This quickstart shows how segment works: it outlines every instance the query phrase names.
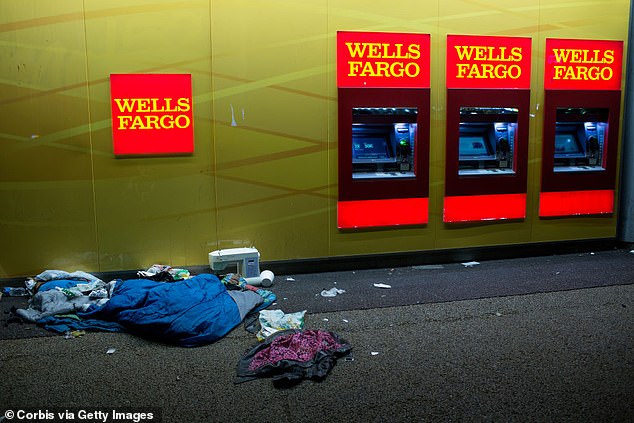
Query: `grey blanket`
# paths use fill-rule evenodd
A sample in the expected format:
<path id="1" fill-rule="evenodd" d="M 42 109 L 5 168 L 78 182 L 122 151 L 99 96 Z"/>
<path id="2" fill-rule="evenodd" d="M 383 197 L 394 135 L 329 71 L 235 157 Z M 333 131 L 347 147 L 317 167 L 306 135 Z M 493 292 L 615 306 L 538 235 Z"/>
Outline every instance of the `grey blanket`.
<path id="1" fill-rule="evenodd" d="M 99 304 L 108 300 L 107 298 L 103 299 L 92 299 L 87 296 L 82 296 L 70 298 L 60 290 L 53 289 L 51 290 L 37 292 L 33 297 L 30 302 L 29 308 L 25 309 L 17 309 L 16 314 L 20 317 L 31 322 L 36 322 L 42 318 L 58 314 L 64 314 L 73 313 L 78 310 L 82 310 L 92 304 Z"/>

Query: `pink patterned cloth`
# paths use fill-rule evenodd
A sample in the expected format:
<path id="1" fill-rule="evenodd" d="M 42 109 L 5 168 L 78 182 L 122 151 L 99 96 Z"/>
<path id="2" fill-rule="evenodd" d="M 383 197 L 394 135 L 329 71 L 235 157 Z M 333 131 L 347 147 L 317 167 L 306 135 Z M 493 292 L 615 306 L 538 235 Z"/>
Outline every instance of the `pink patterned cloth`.
<path id="1" fill-rule="evenodd" d="M 269 347 L 257 352 L 249 366 L 249 370 L 253 371 L 263 366 L 277 363 L 283 360 L 287 360 L 305 362 L 312 360 L 319 351 L 333 351 L 343 346 L 343 344 L 338 343 L 331 333 L 318 330 L 307 330 L 278 337 L 272 341 Z"/>

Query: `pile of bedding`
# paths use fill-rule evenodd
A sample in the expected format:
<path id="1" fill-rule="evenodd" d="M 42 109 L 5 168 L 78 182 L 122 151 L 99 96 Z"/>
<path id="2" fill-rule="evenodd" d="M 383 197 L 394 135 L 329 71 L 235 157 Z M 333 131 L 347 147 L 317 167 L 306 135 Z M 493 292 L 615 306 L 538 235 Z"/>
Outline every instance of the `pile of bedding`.
<path id="1" fill-rule="evenodd" d="M 54 331 L 62 333 L 74 330 L 123 331 L 187 347 L 209 344 L 221 338 L 242 322 L 249 313 L 265 309 L 277 299 L 272 292 L 247 285 L 245 280 L 230 274 L 222 280 L 212 274 L 200 274 L 187 279 L 167 283 L 148 279 L 117 280 L 106 283 L 91 275 L 81 272 L 46 271 L 34 278 L 39 287 L 30 302 L 29 308 L 16 311 L 19 316 Z"/>

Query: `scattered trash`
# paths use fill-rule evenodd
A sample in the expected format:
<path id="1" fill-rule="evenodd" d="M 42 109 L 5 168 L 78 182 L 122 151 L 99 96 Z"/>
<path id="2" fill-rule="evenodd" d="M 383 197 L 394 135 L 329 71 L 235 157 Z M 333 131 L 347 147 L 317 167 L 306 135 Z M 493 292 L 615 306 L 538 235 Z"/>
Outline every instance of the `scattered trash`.
<path id="1" fill-rule="evenodd" d="M 109 348 L 106 352 L 106 354 L 110 354 L 110 355 L 115 353 L 116 351 L 116 349 L 114 348 Z"/>
<path id="2" fill-rule="evenodd" d="M 259 313 L 259 321 L 261 328 L 256 335 L 258 340 L 262 341 L 271 335 L 281 330 L 294 329 L 302 329 L 304 325 L 304 317 L 306 310 L 294 313 L 285 314 L 282 310 L 261 310 Z"/>
<path id="3" fill-rule="evenodd" d="M 480 264 L 479 262 L 475 261 L 471 261 L 469 262 L 461 263 L 463 266 L 468 267 L 473 267 Z"/>
<path id="4" fill-rule="evenodd" d="M 108 292 L 105 288 L 101 288 L 90 292 L 89 297 L 91 299 L 108 298 Z"/>
<path id="5" fill-rule="evenodd" d="M 291 277 L 287 277 L 286 280 L 289 281 L 295 281 L 295 279 Z"/>
<path id="6" fill-rule="evenodd" d="M 57 286 L 58 287 L 55 287 L 56 290 L 61 292 L 70 300 L 74 299 L 75 298 L 82 297 L 84 296 L 82 292 L 75 286 L 75 287 L 66 288 Z"/>
<path id="7" fill-rule="evenodd" d="M 342 322 L 349 323 L 349 320 L 345 319 L 341 319 L 344 321 Z"/>
<path id="8" fill-rule="evenodd" d="M 261 272 L 259 277 L 246 278 L 251 285 L 257 286 L 268 287 L 272 286 L 274 278 L 274 273 L 269 270 L 265 270 Z"/>
<path id="9" fill-rule="evenodd" d="M 595 253 L 594 252 L 590 252 L 590 255 L 595 255 Z"/>
<path id="10" fill-rule="evenodd" d="M 345 293 L 346 291 L 342 289 L 334 288 L 334 287 L 328 290 L 322 290 L 320 295 L 323 297 L 334 297 L 341 294 Z"/>
<path id="11" fill-rule="evenodd" d="M 444 269 L 444 266 L 442 265 L 419 265 L 415 266 L 412 266 L 412 269 L 419 270 L 431 270 Z"/>
<path id="12" fill-rule="evenodd" d="M 387 284 L 378 283 L 374 283 L 373 286 L 377 288 L 385 289 L 389 289 L 393 287 L 392 286 Z"/>
<path id="13" fill-rule="evenodd" d="M 13 297 L 20 297 L 27 296 L 28 292 L 26 288 L 18 287 L 6 287 L 2 289 L 2 293 L 4 296 Z"/>
<path id="14" fill-rule="evenodd" d="M 498 317 L 501 317 L 503 315 L 501 313 L 497 312 L 494 314 Z"/>
<path id="15" fill-rule="evenodd" d="M 137 271 L 137 275 L 138 277 L 156 281 L 169 282 L 181 280 L 190 278 L 191 276 L 189 271 L 185 269 L 181 269 L 173 268 L 168 265 L 155 264 L 151 266 L 151 267 L 144 271 Z"/>
<path id="16" fill-rule="evenodd" d="M 78 338 L 86 334 L 86 332 L 82 330 L 76 330 L 72 331 L 66 331 L 64 334 L 64 338 L 67 339 L 71 339 Z"/>
<path id="17" fill-rule="evenodd" d="M 26 287 L 28 291 L 32 293 L 37 283 L 34 279 L 29 277 L 29 278 L 26 279 L 25 284 Z"/>
<path id="18" fill-rule="evenodd" d="M 374 356 L 379 355 L 379 352 L 374 352 L 374 351 L 370 353 L 373 357 Z"/>
<path id="19" fill-rule="evenodd" d="M 558 271 L 557 270 L 556 275 L 558 275 L 562 272 Z"/>
<path id="20" fill-rule="evenodd" d="M 322 320 L 326 322 L 330 321 L 329 320 L 328 318 L 323 318 Z"/>
<path id="21" fill-rule="evenodd" d="M 634 254 L 634 250 L 632 250 L 628 253 L 633 254 Z"/>

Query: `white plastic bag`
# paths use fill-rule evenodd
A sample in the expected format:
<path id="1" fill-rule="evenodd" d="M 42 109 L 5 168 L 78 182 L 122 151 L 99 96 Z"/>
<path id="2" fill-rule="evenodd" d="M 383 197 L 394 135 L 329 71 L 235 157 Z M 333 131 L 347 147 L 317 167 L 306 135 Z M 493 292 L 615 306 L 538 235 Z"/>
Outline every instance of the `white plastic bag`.
<path id="1" fill-rule="evenodd" d="M 276 332 L 281 330 L 292 329 L 302 329 L 304 325 L 304 317 L 306 310 L 299 312 L 286 314 L 281 310 L 261 310 L 259 313 L 259 320 L 261 328 L 256 335 L 258 340 L 262 341 L 267 337 Z"/>
<path id="2" fill-rule="evenodd" d="M 340 294 L 342 294 L 346 292 L 345 290 L 336 288 L 337 287 L 334 287 L 326 291 L 325 289 L 321 291 L 320 295 L 323 297 L 334 297 Z"/>

